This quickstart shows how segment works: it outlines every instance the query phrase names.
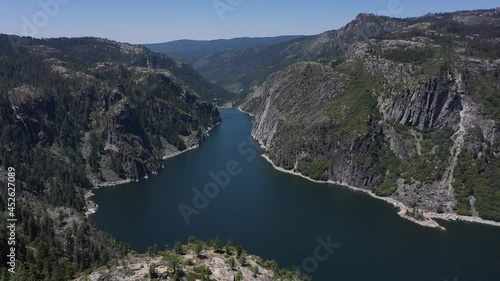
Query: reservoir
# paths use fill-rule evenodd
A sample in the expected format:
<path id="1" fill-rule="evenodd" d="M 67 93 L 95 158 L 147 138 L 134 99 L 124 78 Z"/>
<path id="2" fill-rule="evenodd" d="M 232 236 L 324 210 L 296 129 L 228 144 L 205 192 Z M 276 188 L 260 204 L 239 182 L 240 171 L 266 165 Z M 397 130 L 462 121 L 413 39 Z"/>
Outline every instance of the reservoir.
<path id="1" fill-rule="evenodd" d="M 100 209 L 91 217 L 97 226 L 138 252 L 143 252 L 156 243 L 160 249 L 167 245 L 172 246 L 176 240 L 186 243 L 188 236 L 193 235 L 203 240 L 209 240 L 218 236 L 224 240 L 231 239 L 237 245 L 243 246 L 249 253 L 277 261 L 281 267 L 299 267 L 315 280 L 403 281 L 459 281 L 474 280 L 491 281 L 500 280 L 500 227 L 470 223 L 439 221 L 447 231 L 423 227 L 399 217 L 395 208 L 387 203 L 365 194 L 334 185 L 315 183 L 299 177 L 277 171 L 261 155 L 262 151 L 251 137 L 252 118 L 235 109 L 220 109 L 222 122 L 210 132 L 210 137 L 198 148 L 166 160 L 162 172 L 145 180 L 96 190 L 94 198 Z"/>

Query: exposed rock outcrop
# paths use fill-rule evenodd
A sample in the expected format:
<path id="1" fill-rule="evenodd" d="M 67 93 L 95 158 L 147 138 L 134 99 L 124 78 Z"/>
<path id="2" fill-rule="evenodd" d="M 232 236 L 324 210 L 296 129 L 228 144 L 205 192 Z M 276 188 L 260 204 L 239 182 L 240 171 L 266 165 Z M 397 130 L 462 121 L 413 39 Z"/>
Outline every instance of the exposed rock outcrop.
<path id="1" fill-rule="evenodd" d="M 243 249 L 232 246 L 225 246 L 225 250 L 219 249 L 215 250 L 214 246 L 205 244 L 199 240 L 183 246 L 179 245 L 174 250 L 158 251 L 153 250 L 146 255 L 131 253 L 121 260 L 109 264 L 79 277 L 75 281 L 88 281 L 108 280 L 112 281 L 161 280 L 213 280 L 222 281 L 245 280 L 260 281 L 283 280 L 298 281 L 309 280 L 295 272 L 278 268 L 274 261 L 265 261 L 259 257 L 247 254 Z"/>
<path id="2" fill-rule="evenodd" d="M 460 37 L 451 42 L 437 40 L 432 33 L 425 32 L 432 24 L 418 24 L 379 17 L 378 22 L 384 22 L 381 38 L 357 42 L 351 39 L 364 30 L 359 22 L 370 15 L 360 15 L 353 23 L 333 33 L 346 47 L 346 52 L 329 60 L 323 57 L 316 62 L 301 62 L 270 75 L 264 83 L 248 97 L 241 109 L 254 115 L 254 135 L 266 149 L 270 159 L 278 166 L 303 174 L 314 179 L 341 183 L 369 190 L 378 195 L 391 197 L 411 208 L 434 213 L 444 213 L 477 216 L 487 219 L 500 220 L 498 191 L 500 187 L 498 169 L 500 162 L 498 151 L 500 127 L 495 105 L 500 99 L 498 95 L 500 91 L 498 72 L 499 61 L 464 56 L 460 49 L 440 56 L 452 46 L 464 44 Z M 425 17 L 413 21 L 440 22 L 443 18 Z M 428 35 L 410 38 L 402 35 L 410 31 Z M 493 27 L 499 24 L 496 17 L 487 22 Z M 336 47 L 326 44 L 323 54 Z M 339 34 L 351 34 L 350 39 L 343 38 Z M 481 36 L 493 36 L 485 31 Z M 484 11 L 483 16 L 493 15 Z M 447 15 L 445 20 L 453 20 Z"/>

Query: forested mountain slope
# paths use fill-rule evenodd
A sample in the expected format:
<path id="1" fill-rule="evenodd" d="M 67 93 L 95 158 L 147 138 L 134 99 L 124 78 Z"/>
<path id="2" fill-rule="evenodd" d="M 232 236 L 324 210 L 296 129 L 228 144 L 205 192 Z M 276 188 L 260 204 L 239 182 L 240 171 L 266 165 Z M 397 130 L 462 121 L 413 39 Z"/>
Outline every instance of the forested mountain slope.
<path id="1" fill-rule="evenodd" d="M 218 237 L 205 243 L 190 235 L 187 246 L 177 241 L 171 249 L 160 250 L 155 247 L 151 247 L 147 254 L 138 254 L 132 253 L 120 260 L 115 260 L 106 267 L 102 267 L 89 273 L 82 274 L 76 281 L 118 280 L 122 281 L 171 280 L 206 280 L 229 281 L 237 280 L 268 281 L 272 280 L 295 281 L 306 281 L 312 279 L 289 269 L 279 268 L 275 261 L 265 260 L 257 256 L 248 254 L 242 247 L 232 245 L 232 241 L 228 241 L 225 246 Z"/>
<path id="2" fill-rule="evenodd" d="M 394 19 L 361 13 L 355 20 L 339 30 L 328 32 L 311 39 L 310 44 L 296 43 L 297 49 L 291 50 L 288 56 L 306 58 L 304 62 L 297 63 L 269 76 L 265 82 L 248 97 L 241 108 L 256 115 L 253 135 L 267 148 L 270 158 L 278 165 L 319 180 L 328 180 L 370 190 L 377 195 L 391 197 L 418 211 L 467 215 L 500 221 L 500 84 L 499 72 L 500 10 L 481 10 L 429 15 L 423 17 L 407 19 Z"/>
<path id="3" fill-rule="evenodd" d="M 385 17 L 375 17 L 369 14 L 360 14 L 360 16 L 343 28 L 338 30 L 327 31 L 318 35 L 299 37 L 269 45 L 221 50 L 196 57 L 191 62 L 196 69 L 208 79 L 227 89 L 242 96 L 246 96 L 262 84 L 268 75 L 285 67 L 297 62 L 322 59 L 330 60 L 337 55 L 339 49 L 360 40 L 364 40 L 369 37 L 378 36 L 392 31 L 401 25 L 402 21 Z M 372 21 L 366 21 L 369 17 Z"/>
<path id="4" fill-rule="evenodd" d="M 16 205 L 18 264 L 14 280 L 66 280 L 75 273 L 97 265 L 101 265 L 125 252 L 124 248 L 96 229 L 83 214 L 85 206 L 84 194 L 95 184 L 126 179 L 135 180 L 155 172 L 161 167 L 162 157 L 198 144 L 206 138 L 208 130 L 220 122 L 219 114 L 214 105 L 201 101 L 200 96 L 207 98 L 219 89 L 200 77 L 190 66 L 165 56 L 153 53 L 144 48 L 97 38 L 53 39 L 46 40 L 0 35 L 0 182 L 7 187 L 6 169 L 15 168 L 17 207 Z M 7 189 L 2 187 L 0 191 L 1 229 L 0 249 L 6 254 L 8 230 L 5 225 L 7 213 Z M 6 277 L 6 255 L 1 254 L 1 275 Z"/>
<path id="5" fill-rule="evenodd" d="M 162 43 L 144 44 L 145 47 L 155 52 L 162 53 L 185 61 L 194 64 L 203 57 L 213 53 L 231 51 L 235 51 L 247 48 L 252 48 L 268 46 L 284 42 L 288 42 L 303 37 L 298 35 L 291 35 L 287 36 L 267 37 L 245 37 L 229 39 L 205 40 L 179 40 Z"/>
<path id="6" fill-rule="evenodd" d="M 165 43 L 153 44 L 146 44 L 145 46 L 154 51 L 166 54 L 186 61 L 192 64 L 203 76 L 230 91 L 233 92 L 233 101 L 244 98 L 246 94 L 250 93 L 254 86 L 260 85 L 268 74 L 290 64 L 289 59 L 279 54 L 285 47 L 296 41 L 300 41 L 308 37 L 300 36 L 277 36 L 279 37 L 259 38 L 239 38 L 224 40 L 201 41 L 191 40 L 182 40 Z"/>

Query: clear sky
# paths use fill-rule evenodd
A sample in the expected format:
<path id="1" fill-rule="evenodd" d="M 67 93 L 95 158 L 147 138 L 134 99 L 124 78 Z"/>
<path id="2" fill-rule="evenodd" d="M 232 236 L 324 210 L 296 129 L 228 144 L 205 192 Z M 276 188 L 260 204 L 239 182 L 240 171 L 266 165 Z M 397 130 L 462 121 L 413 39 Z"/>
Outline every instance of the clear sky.
<path id="1" fill-rule="evenodd" d="M 0 0 L 0 33 L 14 34 L 38 37 L 70 37 L 91 36 L 102 37 L 124 42 L 137 43 L 163 42 L 179 39 L 216 39 L 223 38 L 269 36 L 298 34 L 305 35 L 316 34 L 341 27 L 353 19 L 359 12 L 368 12 L 396 17 L 410 17 L 423 15 L 430 12 L 440 12 L 500 7 L 500 0 L 343 0 L 339 1 L 331 0 Z"/>

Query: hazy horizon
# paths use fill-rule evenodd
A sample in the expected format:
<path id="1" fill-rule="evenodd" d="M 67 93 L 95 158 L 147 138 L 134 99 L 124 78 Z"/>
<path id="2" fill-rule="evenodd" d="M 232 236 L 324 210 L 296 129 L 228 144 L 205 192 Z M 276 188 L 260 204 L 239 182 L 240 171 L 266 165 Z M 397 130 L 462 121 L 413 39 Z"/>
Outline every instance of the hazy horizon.
<path id="1" fill-rule="evenodd" d="M 206 40 L 229 39 L 244 37 L 271 37 L 289 35 L 315 35 L 326 31 L 340 28 L 352 20 L 360 13 L 374 13 L 380 15 L 402 18 L 421 16 L 428 13 L 447 12 L 462 10 L 491 9 L 500 6 L 500 0 L 457 1 L 444 3 L 433 1 L 395 0 L 371 1 L 363 4 L 340 1 L 315 0 L 306 2 L 297 0 L 255 1 L 242 0 L 180 1 L 182 0 L 122 2 L 116 0 L 104 1 L 45 0 L 35 1 L 25 1 L 5 0 L 0 2 L 0 33 L 39 38 L 72 37 L 100 37 L 122 42 L 137 44 L 159 43 L 180 40 Z"/>

